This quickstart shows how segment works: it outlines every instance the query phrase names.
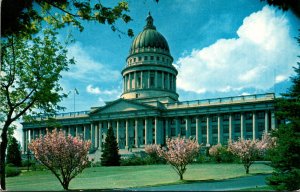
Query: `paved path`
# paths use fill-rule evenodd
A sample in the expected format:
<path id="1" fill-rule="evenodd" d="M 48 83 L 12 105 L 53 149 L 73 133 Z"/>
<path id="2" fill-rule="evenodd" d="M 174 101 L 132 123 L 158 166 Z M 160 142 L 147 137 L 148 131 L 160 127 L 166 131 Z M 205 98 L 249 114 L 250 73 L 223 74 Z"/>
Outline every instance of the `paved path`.
<path id="1" fill-rule="evenodd" d="M 243 189 L 248 188 L 264 186 L 266 185 L 265 180 L 265 178 L 270 175 L 257 175 L 253 176 L 245 177 L 230 179 L 219 181 L 207 181 L 184 184 L 180 184 L 166 185 L 154 187 L 132 188 L 126 190 L 135 191 L 226 191 Z"/>

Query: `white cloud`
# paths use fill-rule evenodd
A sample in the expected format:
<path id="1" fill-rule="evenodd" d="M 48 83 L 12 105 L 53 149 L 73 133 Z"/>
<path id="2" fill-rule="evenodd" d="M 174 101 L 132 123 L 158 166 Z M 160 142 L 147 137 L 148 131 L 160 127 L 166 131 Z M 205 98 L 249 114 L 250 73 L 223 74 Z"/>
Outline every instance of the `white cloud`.
<path id="1" fill-rule="evenodd" d="M 94 86 L 90 84 L 90 86 L 89 84 L 86 88 L 86 91 L 91 94 L 102 95 L 119 95 L 120 93 L 120 91 L 116 89 L 108 90 L 100 90 L 100 88 L 98 87 L 92 87 Z"/>
<path id="2" fill-rule="evenodd" d="M 93 59 L 89 54 L 86 49 L 82 47 L 83 46 L 79 43 L 75 43 L 75 44 L 69 47 L 68 48 L 68 57 L 70 58 L 74 57 L 76 62 L 76 64 L 71 66 L 69 71 L 63 73 L 64 78 L 65 77 L 70 77 L 73 79 L 75 79 L 88 82 L 92 81 L 99 82 L 108 82 L 112 80 L 115 80 L 121 77 L 120 71 L 116 70 L 110 69 L 108 65 L 105 65 Z"/>
<path id="3" fill-rule="evenodd" d="M 278 12 L 266 5 L 262 10 L 252 14 L 244 19 L 243 23 L 237 31 L 238 38 L 228 39 L 220 39 L 208 47 L 201 49 L 194 49 L 189 55 L 185 55 L 178 59 L 176 63 L 179 72 L 177 83 L 179 88 L 185 91 L 192 91 L 197 93 L 214 92 L 226 92 L 242 90 L 248 88 L 253 88 L 262 90 L 266 90 L 274 85 L 274 78 L 276 70 L 276 82 L 280 82 L 287 79 L 293 71 L 292 66 L 296 65 L 298 55 L 300 50 L 294 38 L 289 35 L 289 24 L 287 19 L 282 12 Z"/>

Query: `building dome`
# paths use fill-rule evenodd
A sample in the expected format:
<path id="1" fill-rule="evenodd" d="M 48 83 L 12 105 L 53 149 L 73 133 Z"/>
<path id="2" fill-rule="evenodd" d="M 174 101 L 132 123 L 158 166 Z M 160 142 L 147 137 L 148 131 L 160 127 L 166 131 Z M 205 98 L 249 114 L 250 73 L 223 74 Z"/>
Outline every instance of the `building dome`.
<path id="1" fill-rule="evenodd" d="M 130 50 L 130 54 L 138 53 L 139 52 L 146 52 L 150 50 L 148 49 L 157 49 L 157 51 L 164 52 L 168 54 L 170 54 L 170 52 L 168 44 L 166 40 L 162 34 L 157 31 L 156 32 L 156 28 L 153 24 L 153 19 L 151 15 L 150 16 L 150 12 L 146 20 L 147 22 L 146 26 L 145 26 L 143 31 L 138 34 L 133 41 Z"/>

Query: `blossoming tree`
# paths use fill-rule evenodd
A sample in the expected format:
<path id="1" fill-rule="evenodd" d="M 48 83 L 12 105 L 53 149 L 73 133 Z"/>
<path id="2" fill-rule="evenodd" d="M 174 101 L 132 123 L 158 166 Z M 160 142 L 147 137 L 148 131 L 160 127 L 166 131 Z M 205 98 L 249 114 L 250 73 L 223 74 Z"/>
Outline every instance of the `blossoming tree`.
<path id="1" fill-rule="evenodd" d="M 70 181 L 74 178 L 86 168 L 88 164 L 88 154 L 90 146 L 91 145 L 90 141 L 84 141 L 79 138 L 70 136 L 72 135 L 65 136 L 65 132 L 54 129 L 51 133 L 48 129 L 45 136 L 41 136 L 33 141 L 29 144 L 29 148 L 34 154 L 36 159 L 40 161 L 44 165 L 55 175 L 65 190 L 68 190 Z"/>
<path id="2" fill-rule="evenodd" d="M 230 151 L 237 156 L 238 156 L 243 164 L 247 174 L 249 173 L 249 169 L 250 167 L 257 158 L 258 156 L 263 155 L 265 154 L 267 150 L 271 148 L 275 145 L 275 141 L 266 133 L 264 133 L 261 141 L 257 139 L 256 140 L 246 139 L 240 139 L 237 141 L 229 143 L 228 147 L 229 151 Z"/>
<path id="3" fill-rule="evenodd" d="M 168 138 L 166 142 L 167 145 L 166 148 L 158 148 L 156 149 L 159 156 L 162 157 L 169 163 L 179 176 L 181 181 L 182 179 L 183 181 L 183 174 L 184 174 L 186 170 L 186 166 L 191 162 L 192 162 L 195 157 L 199 154 L 200 147 L 201 147 L 196 140 L 188 139 L 178 137 L 173 139 Z"/>

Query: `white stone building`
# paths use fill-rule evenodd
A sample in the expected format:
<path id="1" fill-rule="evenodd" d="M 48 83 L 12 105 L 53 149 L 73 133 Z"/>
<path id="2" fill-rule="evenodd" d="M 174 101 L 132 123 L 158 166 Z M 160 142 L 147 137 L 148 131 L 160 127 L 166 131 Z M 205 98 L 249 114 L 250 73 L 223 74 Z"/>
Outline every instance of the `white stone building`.
<path id="1" fill-rule="evenodd" d="M 38 137 L 40 134 L 44 134 L 46 129 L 59 128 L 74 136 L 78 135 L 82 135 L 84 139 L 92 141 L 92 148 L 95 150 L 100 150 L 105 138 L 108 127 L 112 127 L 118 142 L 120 150 L 127 150 L 131 148 L 142 148 L 147 144 L 164 144 L 167 137 L 175 137 L 179 135 L 187 137 L 192 137 L 196 138 L 198 142 L 207 145 L 211 145 L 219 143 L 226 143 L 230 140 L 235 140 L 239 137 L 255 139 L 260 138 L 263 132 L 275 128 L 276 124 L 274 112 L 274 94 L 270 93 L 255 95 L 241 96 L 211 99 L 179 102 L 176 90 L 176 77 L 178 73 L 176 69 L 172 64 L 173 61 L 168 44 L 165 38 L 158 32 L 153 24 L 153 19 L 150 14 L 146 19 L 147 23 L 142 32 L 137 35 L 133 41 L 130 50 L 129 55 L 126 60 L 126 67 L 122 70 L 123 82 L 123 92 L 120 98 L 114 101 L 106 103 L 105 106 L 92 108 L 88 111 L 69 113 L 63 113 L 55 116 L 55 122 L 50 122 L 44 117 L 37 118 L 38 121 L 33 122 L 23 123 L 24 147 L 24 153 L 27 153 L 27 146 L 31 139 Z"/>

